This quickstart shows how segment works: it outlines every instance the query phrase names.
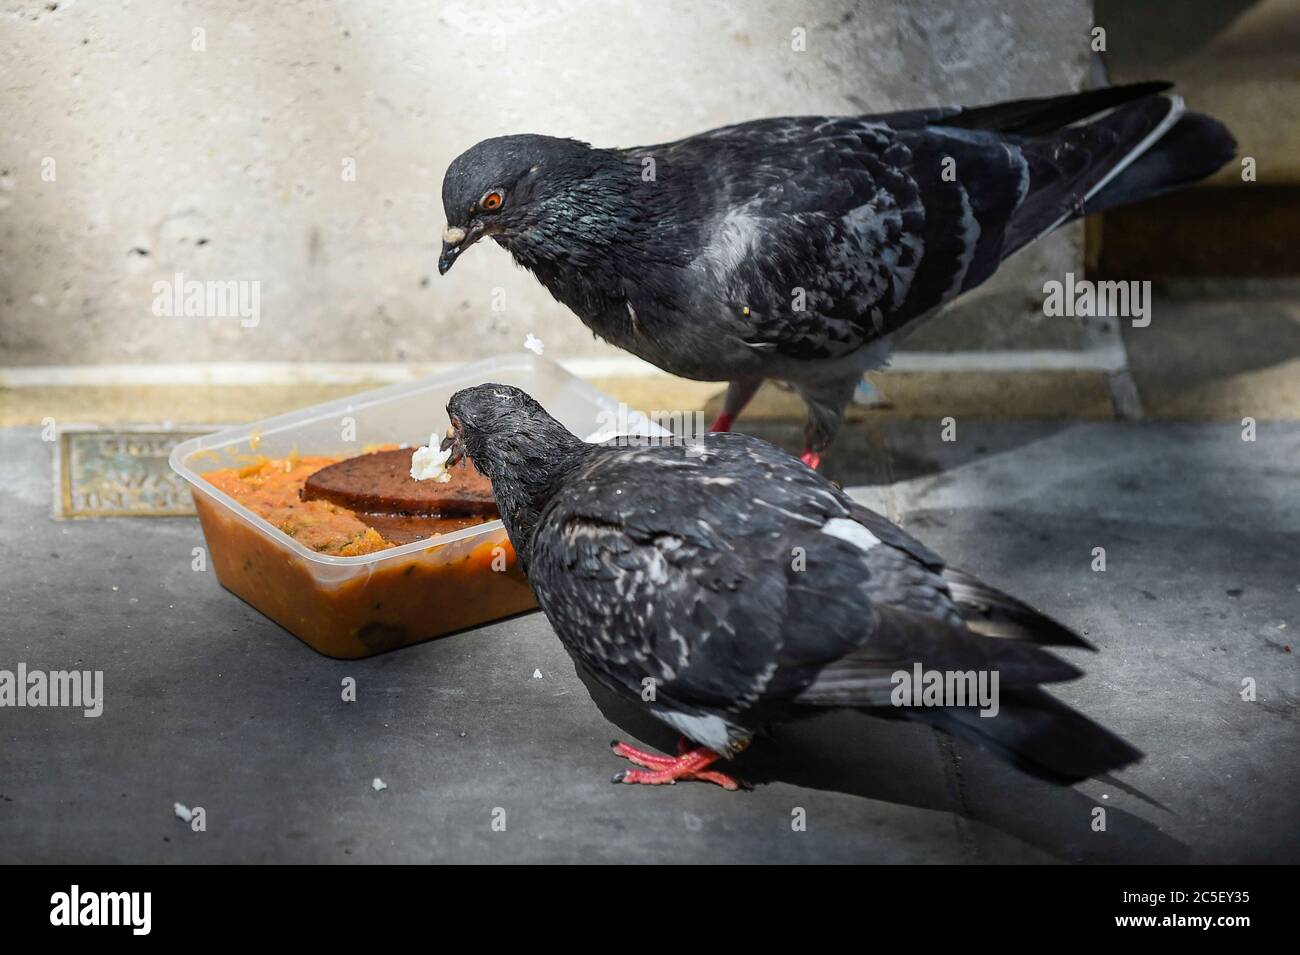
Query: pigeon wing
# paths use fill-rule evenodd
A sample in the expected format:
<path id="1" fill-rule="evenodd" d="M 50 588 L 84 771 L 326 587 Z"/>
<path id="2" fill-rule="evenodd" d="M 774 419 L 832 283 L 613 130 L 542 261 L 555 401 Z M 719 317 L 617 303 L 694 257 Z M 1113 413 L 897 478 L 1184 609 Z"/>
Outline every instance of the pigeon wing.
<path id="1" fill-rule="evenodd" d="M 1007 256 L 1060 223 L 1083 213 L 1089 198 L 1175 122 L 1177 105 L 1160 94 L 1164 84 L 1138 85 L 968 109 L 949 107 L 856 117 L 785 117 L 728 126 L 673 143 L 628 151 L 633 157 L 652 156 L 664 164 L 662 178 L 686 188 L 665 189 L 665 195 L 690 195 L 691 202 L 664 210 L 664 229 L 679 221 L 684 235 L 663 245 L 698 252 L 682 264 L 691 290 L 700 290 L 699 273 L 726 319 L 725 326 L 755 350 L 797 359 L 830 359 L 853 353 L 984 282 Z"/>
<path id="2" fill-rule="evenodd" d="M 608 683 L 645 698 L 648 690 L 657 708 L 683 713 L 719 713 L 737 717 L 794 702 L 812 705 L 886 705 L 892 672 L 921 660 L 928 666 L 966 669 L 997 665 L 1006 686 L 1073 677 L 1077 671 L 1029 644 L 978 636 L 967 629 L 934 555 L 882 518 L 856 505 L 817 474 L 766 443 L 741 435 L 710 435 L 703 452 L 679 447 L 618 447 L 592 455 L 551 500 L 533 537 L 530 577 L 540 604 L 573 655 Z"/>
<path id="3" fill-rule="evenodd" d="M 1001 134 L 923 125 L 920 113 L 908 113 L 893 127 L 889 117 L 845 118 L 811 117 L 759 121 L 708 133 L 661 149 L 670 176 L 674 167 L 696 171 L 691 193 L 713 202 L 690 269 L 705 274 L 717 300 L 753 348 L 795 358 L 820 359 L 846 355 L 957 296 L 976 275 L 982 281 L 1000 262 L 1002 232 L 1028 188 L 1028 168 L 1021 154 Z M 929 111 L 938 120 L 945 111 Z"/>

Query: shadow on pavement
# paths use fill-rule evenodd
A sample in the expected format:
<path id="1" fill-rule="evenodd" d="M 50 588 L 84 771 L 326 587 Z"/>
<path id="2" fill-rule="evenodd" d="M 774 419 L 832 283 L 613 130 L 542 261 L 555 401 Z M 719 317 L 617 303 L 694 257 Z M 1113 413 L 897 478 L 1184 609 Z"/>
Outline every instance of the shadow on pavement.
<path id="1" fill-rule="evenodd" d="M 1182 863 L 1190 860 L 1190 850 L 1153 824 L 1113 806 L 1106 806 L 1107 831 L 1101 835 L 1090 828 L 1097 800 L 1077 790 L 1044 782 L 1010 767 L 990 755 L 919 724 L 878 719 L 862 714 L 842 711 L 775 728 L 770 736 L 756 738 L 752 747 L 731 763 L 738 777 L 758 787 L 777 782 L 950 813 L 991 826 L 1062 861 L 1109 863 Z M 667 753 L 676 752 L 677 736 L 668 727 L 595 682 L 578 667 L 578 673 L 604 717 L 633 739 Z M 964 846 L 967 862 L 993 861 L 980 857 L 977 844 Z"/>
<path id="2" fill-rule="evenodd" d="M 1053 419 L 1031 420 L 990 429 L 985 421 L 957 421 L 960 440 L 943 442 L 941 422 L 932 419 L 883 417 L 859 422 L 846 422 L 823 462 L 823 474 L 844 487 L 879 487 L 917 478 L 942 475 L 970 462 L 1013 451 L 1072 427 L 1076 422 Z M 802 444 L 802 423 L 778 421 L 741 421 L 736 430 L 762 438 L 797 456 Z M 977 439 L 967 439 L 969 425 L 977 426 Z"/>

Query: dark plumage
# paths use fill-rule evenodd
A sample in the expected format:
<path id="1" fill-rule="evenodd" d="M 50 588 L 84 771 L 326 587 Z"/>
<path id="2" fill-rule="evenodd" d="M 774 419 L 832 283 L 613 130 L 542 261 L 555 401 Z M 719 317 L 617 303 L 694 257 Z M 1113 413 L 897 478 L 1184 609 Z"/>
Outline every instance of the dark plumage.
<path id="1" fill-rule="evenodd" d="M 1161 94 L 1168 84 L 1150 83 L 969 109 L 939 108 L 853 117 L 803 117 L 757 120 L 654 146 L 607 150 L 549 136 L 519 135 L 484 140 L 456 158 L 445 176 L 442 195 L 448 222 L 439 269 L 445 273 L 470 244 L 489 234 L 601 337 L 679 376 L 731 382 L 719 427 L 724 431 L 765 377 L 792 383 L 809 404 L 806 440 L 811 462 L 830 443 L 862 371 L 885 364 L 899 331 L 989 278 L 1003 260 L 1037 237 L 1079 216 L 1181 187 L 1212 173 L 1232 157 L 1236 143 L 1220 124 Z"/>
<path id="2" fill-rule="evenodd" d="M 1071 781 L 1124 765 L 1140 757 L 1134 748 L 1041 691 L 1039 684 L 1079 677 L 1080 671 L 1042 649 L 1047 645 L 1088 647 L 1074 632 L 958 570 L 883 517 L 856 503 L 816 472 L 762 440 L 738 434 L 709 434 L 702 445 L 658 444 L 623 437 L 601 445 L 585 444 L 547 414 L 530 396 L 511 386 L 487 384 L 457 392 L 448 405 L 453 431 L 445 443 L 454 461 L 467 455 L 490 481 L 509 536 L 541 606 L 572 658 L 602 683 L 646 708 L 699 747 L 675 761 L 622 747 L 619 753 L 672 778 L 728 779 L 705 769 L 714 759 L 739 752 L 761 726 L 837 707 L 864 709 L 879 715 L 921 719 L 972 739 L 1044 776 Z M 930 670 L 998 672 L 1001 712 L 983 718 L 974 710 L 891 707 L 892 675 L 918 663 Z"/>

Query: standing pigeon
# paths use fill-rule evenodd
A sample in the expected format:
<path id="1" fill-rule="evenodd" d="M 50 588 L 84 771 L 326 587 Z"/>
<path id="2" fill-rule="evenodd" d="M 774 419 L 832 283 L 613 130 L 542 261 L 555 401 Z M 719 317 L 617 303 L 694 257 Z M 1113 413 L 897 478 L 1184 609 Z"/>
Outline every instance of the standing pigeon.
<path id="1" fill-rule="evenodd" d="M 509 385 L 485 384 L 457 392 L 447 405 L 452 427 L 441 449 L 450 465 L 468 457 L 490 481 L 507 532 L 542 609 L 575 662 L 600 682 L 677 730 L 685 739 L 677 757 L 649 754 L 617 742 L 613 750 L 642 768 L 619 773 L 615 782 L 657 784 L 700 778 L 734 790 L 738 783 L 710 766 L 743 750 L 761 726 L 841 707 L 925 720 L 1048 778 L 1073 781 L 1128 764 L 1141 756 L 1133 747 L 1042 691 L 1037 684 L 1076 678 L 1081 672 L 1040 648 L 1044 645 L 1088 647 L 1075 633 L 957 569 L 883 517 L 853 501 L 822 476 L 768 443 L 742 434 L 711 434 L 690 446 L 624 438 L 588 445 L 570 433 L 527 394 Z M 997 675 L 998 715 L 982 717 L 975 707 L 898 707 L 899 675 L 920 665 L 927 672 Z"/>
<path id="2" fill-rule="evenodd" d="M 1159 95 L 1169 84 L 1149 83 L 974 108 L 938 108 L 853 117 L 803 117 L 760 120 L 717 129 L 672 143 L 626 149 L 600 149 L 575 140 L 519 134 L 484 140 L 456 158 L 444 176 L 443 200 L 448 222 L 438 268 L 444 275 L 471 244 L 489 235 L 602 338 L 678 376 L 731 383 L 713 430 L 726 431 L 765 378 L 791 383 L 808 404 L 804 461 L 816 468 L 864 371 L 886 364 L 898 333 L 990 277 L 1002 261 L 1039 236 L 1083 215 L 1179 188 L 1211 174 L 1231 158 L 1236 144 L 1221 123 L 1184 109 L 1180 99 Z"/>

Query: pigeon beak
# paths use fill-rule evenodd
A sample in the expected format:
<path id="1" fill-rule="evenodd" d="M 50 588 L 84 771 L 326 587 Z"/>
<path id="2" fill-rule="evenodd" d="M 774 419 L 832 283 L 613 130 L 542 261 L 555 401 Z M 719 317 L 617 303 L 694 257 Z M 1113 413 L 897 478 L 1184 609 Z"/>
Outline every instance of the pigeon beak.
<path id="1" fill-rule="evenodd" d="M 466 459 L 466 452 L 461 437 L 461 432 L 456 421 L 452 425 L 448 430 L 447 434 L 441 442 L 439 448 L 440 452 L 451 452 L 445 464 L 448 469 Z"/>
<path id="2" fill-rule="evenodd" d="M 476 241 L 484 234 L 484 230 L 480 227 L 473 228 L 468 232 L 464 229 L 457 227 L 448 227 L 443 234 L 443 240 L 438 265 L 439 274 L 444 275 L 450 270 L 459 255 Z"/>
<path id="3" fill-rule="evenodd" d="M 463 229 L 449 227 L 444 232 L 442 245 L 438 263 L 438 270 L 440 275 L 444 275 L 449 271 L 463 247 L 466 234 Z"/>

